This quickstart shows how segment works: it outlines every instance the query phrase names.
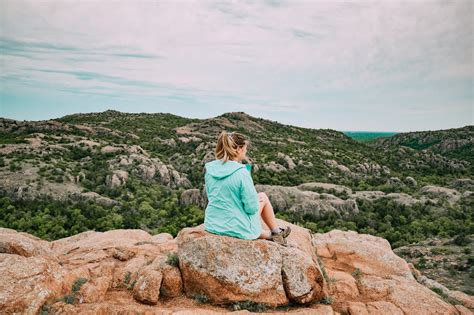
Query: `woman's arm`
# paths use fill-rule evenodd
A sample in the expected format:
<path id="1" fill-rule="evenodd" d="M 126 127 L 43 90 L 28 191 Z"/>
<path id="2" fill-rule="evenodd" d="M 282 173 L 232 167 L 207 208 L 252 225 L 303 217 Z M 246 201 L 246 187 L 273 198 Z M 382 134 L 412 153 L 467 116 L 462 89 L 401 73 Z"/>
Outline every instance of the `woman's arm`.
<path id="1" fill-rule="evenodd" d="M 244 210 L 247 214 L 252 215 L 258 212 L 259 208 L 259 203 L 258 194 L 256 190 L 251 176 L 247 169 L 242 172 L 241 176 L 240 197 L 244 206 Z"/>

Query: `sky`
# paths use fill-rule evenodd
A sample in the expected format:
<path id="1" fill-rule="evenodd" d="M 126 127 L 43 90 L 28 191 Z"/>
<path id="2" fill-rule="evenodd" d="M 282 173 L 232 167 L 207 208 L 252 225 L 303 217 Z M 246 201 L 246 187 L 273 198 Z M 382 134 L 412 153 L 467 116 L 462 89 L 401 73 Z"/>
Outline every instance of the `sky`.
<path id="1" fill-rule="evenodd" d="M 418 0 L 408 1 L 277 1 L 125 1 L 97 0 L 43 1 L 0 0 L 0 117 L 22 120 L 45 120 L 75 113 L 99 112 L 110 109 L 133 113 L 168 113 L 193 118 L 210 118 L 229 112 L 242 111 L 254 116 L 308 128 L 327 128 L 344 131 L 395 131 L 400 132 L 456 128 L 474 124 L 474 15 L 474 1 L 465 0 L 451 1 Z"/>

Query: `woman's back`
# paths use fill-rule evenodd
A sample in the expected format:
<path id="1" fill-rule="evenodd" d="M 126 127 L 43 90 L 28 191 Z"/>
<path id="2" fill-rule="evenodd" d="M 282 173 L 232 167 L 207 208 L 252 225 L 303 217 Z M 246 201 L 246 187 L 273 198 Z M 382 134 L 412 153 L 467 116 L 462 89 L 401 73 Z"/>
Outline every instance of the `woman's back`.
<path id="1" fill-rule="evenodd" d="M 208 201 L 206 210 L 204 223 L 206 231 L 217 234 L 233 236 L 244 239 L 255 239 L 259 237 L 262 229 L 260 218 L 258 211 L 259 208 L 258 195 L 255 189 L 250 173 L 247 169 L 244 164 L 231 160 L 224 162 L 221 160 L 216 160 L 206 163 L 205 185 Z"/>

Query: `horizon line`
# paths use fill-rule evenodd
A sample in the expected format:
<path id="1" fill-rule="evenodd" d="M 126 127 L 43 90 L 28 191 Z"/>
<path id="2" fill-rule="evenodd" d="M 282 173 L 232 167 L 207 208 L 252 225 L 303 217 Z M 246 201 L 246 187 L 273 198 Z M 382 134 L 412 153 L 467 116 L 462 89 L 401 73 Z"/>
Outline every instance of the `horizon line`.
<path id="1" fill-rule="evenodd" d="M 17 121 L 30 122 L 36 122 L 53 120 L 62 118 L 68 116 L 82 114 L 97 114 L 106 112 L 111 111 L 126 114 L 167 114 L 190 119 L 196 119 L 203 120 L 210 119 L 221 116 L 225 114 L 234 113 L 243 113 L 251 117 L 264 119 L 268 121 L 276 122 L 288 126 L 292 126 L 307 129 L 312 129 L 317 130 L 328 129 L 343 132 L 377 133 L 407 133 L 414 132 L 437 131 L 462 128 L 473 125 L 468 125 L 456 127 L 447 128 L 443 129 L 413 130 L 407 131 L 401 131 L 369 130 L 343 130 L 331 128 L 319 128 L 298 126 L 298 125 L 287 124 L 274 120 L 262 117 L 253 116 L 245 112 L 241 111 L 234 111 L 224 112 L 220 115 L 204 118 L 190 117 L 182 116 L 169 112 L 127 112 L 121 111 L 114 109 L 106 109 L 108 110 L 93 112 L 76 112 L 71 114 L 67 114 L 59 117 L 55 117 L 46 119 L 33 120 L 12 118 L 8 117 L 0 116 L 1 119 L 9 119 Z"/>

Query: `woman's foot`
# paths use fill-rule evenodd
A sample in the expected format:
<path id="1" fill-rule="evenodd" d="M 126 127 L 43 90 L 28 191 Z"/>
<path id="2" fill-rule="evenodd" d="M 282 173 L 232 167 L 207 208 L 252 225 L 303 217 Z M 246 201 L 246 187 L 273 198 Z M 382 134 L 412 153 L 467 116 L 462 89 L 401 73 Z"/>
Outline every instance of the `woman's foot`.
<path id="1" fill-rule="evenodd" d="M 272 231 L 271 234 L 271 240 L 281 245 L 286 246 L 287 246 L 287 242 L 286 239 L 289 235 L 291 233 L 291 229 L 288 225 L 286 228 L 278 228 L 278 230 L 276 231 Z"/>
<path id="2" fill-rule="evenodd" d="M 288 226 L 284 228 L 278 227 L 272 230 L 271 229 L 272 235 L 277 234 L 282 234 L 283 238 L 289 237 L 287 236 L 291 233 L 291 229 L 290 226 Z"/>

